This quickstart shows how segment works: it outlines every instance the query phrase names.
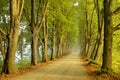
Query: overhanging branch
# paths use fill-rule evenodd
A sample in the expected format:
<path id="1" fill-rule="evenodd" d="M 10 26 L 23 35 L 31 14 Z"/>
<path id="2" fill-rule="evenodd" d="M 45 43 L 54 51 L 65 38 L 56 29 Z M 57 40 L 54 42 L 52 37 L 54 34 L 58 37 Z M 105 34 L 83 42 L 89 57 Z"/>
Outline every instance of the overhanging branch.
<path id="1" fill-rule="evenodd" d="M 21 17 L 23 11 L 24 5 L 24 0 L 22 0 L 22 4 L 19 12 L 19 16 L 21 19 Z"/>
<path id="2" fill-rule="evenodd" d="M 113 15 L 119 14 L 120 12 L 120 7 L 118 7 L 114 12 L 113 10 Z"/>
<path id="3" fill-rule="evenodd" d="M 7 33 L 0 28 L 0 33 L 1 33 L 6 36 L 7 36 Z"/>
<path id="4" fill-rule="evenodd" d="M 48 2 L 47 1 L 44 7 L 44 13 L 43 13 L 41 21 L 36 23 L 36 25 L 39 31 L 41 27 L 44 20 L 45 14 L 46 16 L 48 6 Z"/>
<path id="5" fill-rule="evenodd" d="M 23 11 L 27 20 L 30 26 L 31 21 L 30 20 L 30 16 L 27 14 L 30 14 L 26 12 L 28 11 L 24 8 L 23 7 Z"/>
<path id="6" fill-rule="evenodd" d="M 120 23 L 114 27 L 113 30 L 114 31 L 116 31 L 120 29 Z"/>

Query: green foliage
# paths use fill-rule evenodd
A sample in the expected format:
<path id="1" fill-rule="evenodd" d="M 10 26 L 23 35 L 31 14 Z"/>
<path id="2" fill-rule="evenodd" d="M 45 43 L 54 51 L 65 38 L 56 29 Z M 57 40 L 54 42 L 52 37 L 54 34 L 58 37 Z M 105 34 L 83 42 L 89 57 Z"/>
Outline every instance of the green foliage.
<path id="1" fill-rule="evenodd" d="M 87 58 L 87 59 L 89 63 L 90 64 L 100 65 L 99 66 L 101 65 L 94 60 L 89 58 Z"/>
<path id="2" fill-rule="evenodd" d="M 3 61 L 1 59 L 0 61 L 0 73 L 1 73 L 3 65 Z"/>
<path id="3" fill-rule="evenodd" d="M 58 38 L 61 37 L 65 38 L 69 41 L 66 41 L 70 43 L 73 44 L 77 41 L 79 32 L 78 25 L 78 20 L 79 22 L 78 17 L 77 8 L 75 8 L 74 4 L 75 0 L 70 0 L 72 1 L 66 0 L 51 0 L 50 3 L 49 14 L 48 12 L 49 18 L 49 23 L 51 30 L 53 26 L 52 24 L 54 23 L 52 23 L 55 19 L 56 27 L 57 36 Z"/>
<path id="4" fill-rule="evenodd" d="M 22 60 L 20 60 L 18 64 L 17 63 L 18 69 L 26 68 L 24 67 L 29 67 L 30 65 L 30 60 L 26 59 Z"/>
<path id="5" fill-rule="evenodd" d="M 111 69 L 105 68 L 101 68 L 101 72 L 106 73 L 113 73 L 113 70 Z"/>
<path id="6" fill-rule="evenodd" d="M 95 70 L 96 75 L 101 75 L 102 73 L 102 71 L 101 70 L 97 70 L 96 72 Z"/>
<path id="7" fill-rule="evenodd" d="M 48 42 L 48 46 L 51 46 L 52 35 L 53 25 L 54 20 L 56 24 L 56 32 L 57 38 L 58 38 L 62 37 L 64 41 L 66 41 L 68 45 L 74 46 L 73 45 L 78 43 L 79 39 L 80 39 L 81 47 L 83 47 L 84 42 L 85 44 L 86 30 L 86 25 L 85 4 L 85 0 L 49 0 L 49 5 L 47 13 L 46 13 L 48 17 L 48 37 L 49 35 Z M 32 36 L 31 33 L 30 23 L 29 21 L 31 18 L 31 4 L 30 0 L 25 0 L 24 10 L 23 12 L 20 31 L 19 38 L 19 40 L 17 50 L 18 50 L 17 52 L 22 54 L 22 51 L 27 47 L 25 46 L 30 45 Z M 91 18 L 92 12 L 94 9 L 94 0 L 87 0 L 88 2 L 87 10 L 88 18 L 88 27 L 89 29 L 91 24 L 92 30 L 92 38 L 91 42 L 92 48 L 93 49 L 97 35 L 98 28 L 97 17 L 96 11 L 94 11 L 93 21 L 91 23 Z M 120 67 L 120 58 L 119 60 L 120 52 L 120 31 L 118 31 L 114 33 L 113 44 L 113 68 L 116 72 L 119 71 Z M 0 18 L 6 18 L 3 16 L 8 15 L 9 17 L 9 0 L 1 0 L 0 3 Z M 18 61 L 18 65 L 19 69 L 30 66 L 30 61 L 26 59 Z M 2 22 L 0 22 L 0 28 L 4 30 L 4 31 L 8 33 L 9 31 L 10 22 L 8 19 L 8 23 Z M 44 10 L 42 8 L 39 13 L 40 14 L 37 14 L 38 6 L 40 6 L 38 0 L 36 0 L 36 8 L 35 10 L 37 15 L 40 15 L 35 17 L 37 18 L 38 16 L 39 20 L 38 18 L 39 22 L 41 20 L 41 16 L 44 12 Z M 120 15 L 116 15 L 114 16 L 113 17 L 113 26 L 115 26 L 119 23 L 120 17 Z M 120 0 L 115 0 L 117 1 L 113 1 L 113 11 L 117 8 L 119 7 L 120 1 Z M 91 59 L 88 59 L 89 62 L 93 64 L 97 64 L 97 65 L 99 64 L 95 61 Z M 103 7 L 103 1 L 101 0 L 99 0 L 100 5 L 100 9 L 104 8 Z M 43 31 L 41 28 L 39 35 L 40 33 L 40 38 L 43 39 Z M 107 72 L 111 72 L 111 70 L 105 69 L 104 69 L 101 71 Z M 5 45 L 7 46 L 8 43 L 6 37 L 5 40 Z M 1 61 L 0 64 L 0 68 L 2 67 L 3 63 L 3 61 Z M 48 54 L 48 59 L 50 60 L 51 55 Z M 79 4 L 76 6 L 73 5 L 77 2 Z M 41 62 L 41 59 L 38 59 L 38 62 Z M 100 71 L 98 71 L 98 74 L 102 72 Z M 41 46 L 41 44 L 38 45 Z M 28 51 L 30 51 L 29 48 Z M 57 42 L 56 44 L 58 45 Z M 43 0 L 45 1 L 47 0 Z"/>
<path id="8" fill-rule="evenodd" d="M 120 52 L 119 54 L 120 50 L 120 36 L 119 35 L 120 31 L 119 30 L 115 32 L 114 31 L 113 38 L 113 54 L 112 59 L 113 57 L 112 65 L 113 63 L 112 67 L 114 71 L 118 73 L 119 71 L 120 73 L 119 69 L 120 71 L 120 66 L 119 68 L 120 64 Z"/>
<path id="9" fill-rule="evenodd" d="M 112 66 L 114 71 L 117 72 L 119 72 L 120 68 L 120 57 L 119 59 L 120 54 L 118 52 L 114 52 L 113 55 L 113 63 L 112 61 L 113 65 L 114 66 Z"/>

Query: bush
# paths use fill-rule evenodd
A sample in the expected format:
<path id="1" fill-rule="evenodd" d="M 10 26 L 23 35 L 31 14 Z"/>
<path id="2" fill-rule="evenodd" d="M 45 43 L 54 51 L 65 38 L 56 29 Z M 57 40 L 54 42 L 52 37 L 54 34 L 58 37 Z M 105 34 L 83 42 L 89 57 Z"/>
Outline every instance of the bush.
<path id="1" fill-rule="evenodd" d="M 1 73 L 3 65 L 3 61 L 1 59 L 0 61 L 0 73 Z"/>

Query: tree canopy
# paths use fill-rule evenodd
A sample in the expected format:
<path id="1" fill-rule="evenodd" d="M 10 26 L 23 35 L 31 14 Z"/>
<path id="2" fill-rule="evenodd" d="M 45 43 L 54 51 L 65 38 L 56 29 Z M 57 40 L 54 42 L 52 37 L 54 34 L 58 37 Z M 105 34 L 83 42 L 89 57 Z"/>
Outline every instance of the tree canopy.
<path id="1" fill-rule="evenodd" d="M 0 3 L 0 60 L 1 64 L 0 64 L 3 68 L 0 69 L 1 72 L 4 73 L 8 74 L 13 72 L 17 69 L 22 68 L 29 65 L 36 65 L 42 62 L 46 62 L 49 60 L 53 60 L 62 56 L 70 53 L 73 47 L 78 48 L 80 49 L 80 53 L 85 57 L 100 64 L 101 66 L 101 71 L 112 71 L 115 67 L 120 65 L 119 52 L 120 45 L 119 41 L 120 35 L 119 37 L 120 21 L 119 23 L 120 15 L 120 8 L 119 3 L 120 5 L 120 0 L 114 0 L 116 1 L 110 0 L 1 0 Z M 116 71 L 119 70 L 117 67 Z M 117 59 L 114 58 L 117 56 Z M 117 62 L 118 64 L 114 63 Z M 17 65 L 18 67 L 15 66 Z"/>

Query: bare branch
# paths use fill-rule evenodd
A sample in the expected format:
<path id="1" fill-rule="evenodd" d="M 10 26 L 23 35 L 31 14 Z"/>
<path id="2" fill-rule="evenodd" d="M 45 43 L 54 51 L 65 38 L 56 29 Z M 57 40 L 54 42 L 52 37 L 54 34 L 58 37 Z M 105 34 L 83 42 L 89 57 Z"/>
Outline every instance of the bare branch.
<path id="1" fill-rule="evenodd" d="M 19 12 L 20 6 L 20 0 L 17 0 L 17 9 Z"/>
<path id="2" fill-rule="evenodd" d="M 118 7 L 114 12 L 113 10 L 113 15 L 119 14 L 120 12 L 120 7 Z"/>
<path id="3" fill-rule="evenodd" d="M 46 16 L 48 5 L 48 1 L 45 5 L 45 9 L 43 14 L 42 17 L 41 22 L 37 23 L 36 25 L 38 28 L 39 31 L 41 27 L 44 20 L 45 14 Z"/>
<path id="4" fill-rule="evenodd" d="M 29 24 L 31 23 L 30 18 L 30 17 L 26 11 L 27 11 L 24 7 L 23 10 L 24 14 L 25 12 L 25 16 Z"/>
<path id="5" fill-rule="evenodd" d="M 0 28 L 0 33 L 1 33 L 6 36 L 7 36 L 7 33 Z"/>
<path id="6" fill-rule="evenodd" d="M 113 30 L 114 31 L 116 31 L 120 29 L 120 23 L 114 27 Z"/>
<path id="7" fill-rule="evenodd" d="M 19 15 L 20 19 L 23 11 L 24 5 L 24 0 L 22 0 L 22 3 Z"/>
<path id="8" fill-rule="evenodd" d="M 41 0 L 39 0 L 39 4 L 37 12 L 37 15 L 36 24 L 39 23 L 40 14 L 41 4 Z"/>
<path id="9" fill-rule="evenodd" d="M 38 39 L 41 45 L 45 45 L 44 44 L 43 40 L 39 37 Z"/>

